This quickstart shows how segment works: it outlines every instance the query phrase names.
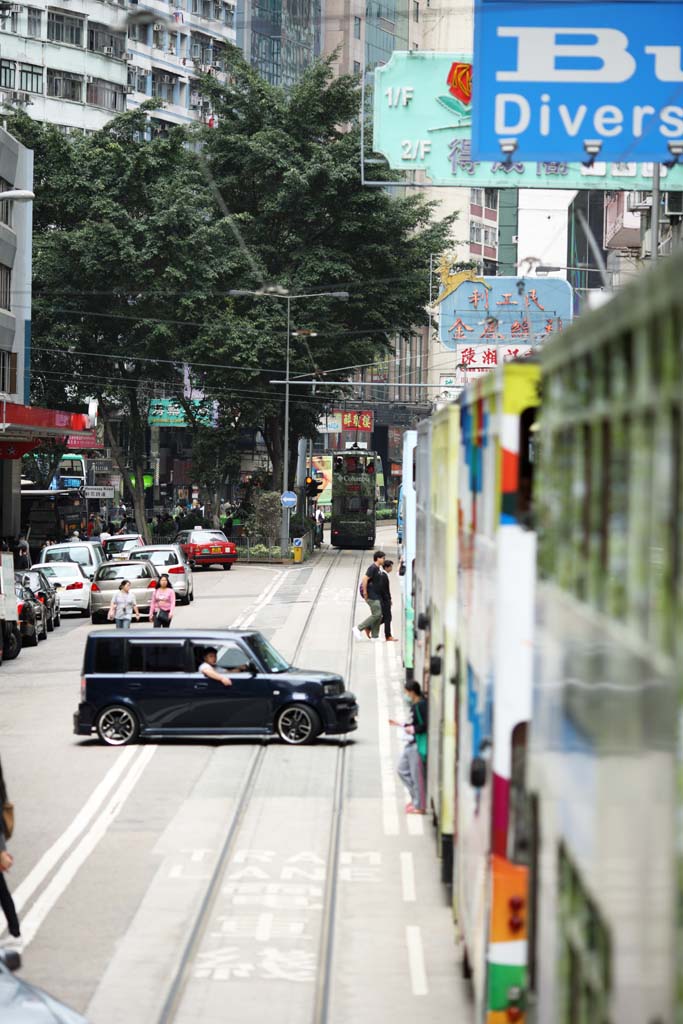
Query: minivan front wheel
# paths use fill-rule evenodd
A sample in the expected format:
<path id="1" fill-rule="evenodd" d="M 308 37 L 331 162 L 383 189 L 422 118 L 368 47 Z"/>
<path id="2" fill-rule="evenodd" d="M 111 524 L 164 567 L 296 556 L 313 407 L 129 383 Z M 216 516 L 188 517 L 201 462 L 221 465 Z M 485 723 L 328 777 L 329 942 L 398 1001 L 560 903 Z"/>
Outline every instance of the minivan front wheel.
<path id="1" fill-rule="evenodd" d="M 283 741 L 291 745 L 301 745 L 314 739 L 319 733 L 321 729 L 321 723 L 316 712 L 304 705 L 292 705 L 282 710 L 278 716 L 276 726 L 278 734 Z"/>
<path id="2" fill-rule="evenodd" d="M 120 705 L 116 705 L 104 709 L 97 718 L 96 723 L 97 732 L 101 741 L 108 745 L 119 746 L 133 742 L 138 737 L 139 725 L 136 715 L 127 707 Z"/>

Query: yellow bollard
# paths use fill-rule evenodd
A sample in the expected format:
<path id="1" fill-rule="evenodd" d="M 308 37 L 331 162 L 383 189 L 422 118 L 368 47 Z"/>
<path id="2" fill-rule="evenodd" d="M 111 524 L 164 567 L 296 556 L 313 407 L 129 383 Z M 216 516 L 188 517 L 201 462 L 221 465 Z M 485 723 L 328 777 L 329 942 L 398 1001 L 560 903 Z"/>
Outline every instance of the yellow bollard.
<path id="1" fill-rule="evenodd" d="M 303 563 L 303 547 L 295 547 L 291 550 L 293 550 L 293 559 L 294 563 Z"/>

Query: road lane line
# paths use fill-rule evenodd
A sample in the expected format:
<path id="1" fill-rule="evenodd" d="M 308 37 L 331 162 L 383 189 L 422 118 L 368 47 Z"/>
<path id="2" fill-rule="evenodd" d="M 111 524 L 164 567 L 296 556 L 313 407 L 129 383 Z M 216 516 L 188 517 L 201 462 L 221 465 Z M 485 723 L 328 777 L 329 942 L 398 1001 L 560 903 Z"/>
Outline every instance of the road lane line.
<path id="1" fill-rule="evenodd" d="M 378 721 L 378 741 L 382 798 L 382 812 L 384 835 L 399 835 L 399 824 L 394 760 L 392 756 L 391 727 L 388 722 L 389 716 L 389 707 L 387 697 L 384 667 L 380 641 L 371 641 L 374 645 L 376 686 Z"/>
<path id="2" fill-rule="evenodd" d="M 140 748 L 128 747 L 119 752 L 117 759 L 91 794 L 71 823 L 39 860 L 33 868 L 17 887 L 13 895 L 17 912 L 20 912 L 53 869 L 87 826 L 100 809 L 109 792 L 137 753 Z"/>
<path id="3" fill-rule="evenodd" d="M 401 871 L 402 893 L 404 902 L 416 902 L 416 889 L 414 863 L 412 852 L 400 852 Z"/>
<path id="4" fill-rule="evenodd" d="M 406 929 L 406 938 L 412 993 L 416 996 L 424 996 L 428 994 L 428 985 L 424 959 L 424 954 L 420 926 L 408 925 Z"/>
<path id="5" fill-rule="evenodd" d="M 247 615 L 240 624 L 240 628 L 248 628 L 254 621 L 260 612 L 270 603 L 277 592 L 282 587 L 288 576 L 288 572 L 282 572 L 273 582 L 270 588 L 266 588 L 261 598 L 253 608 L 251 612 L 247 612 Z"/>
<path id="6" fill-rule="evenodd" d="M 282 569 L 276 573 L 274 577 L 255 598 L 254 604 L 248 607 L 230 624 L 228 628 L 239 628 L 244 619 L 250 614 L 249 607 L 256 609 L 269 599 L 270 592 L 278 583 L 283 575 Z"/>
<path id="7" fill-rule="evenodd" d="M 143 748 L 105 808 L 64 861 L 24 918 L 21 929 L 25 948 L 31 943 L 46 918 L 74 878 L 79 870 L 96 847 L 120 812 L 157 750 L 156 744 Z"/>

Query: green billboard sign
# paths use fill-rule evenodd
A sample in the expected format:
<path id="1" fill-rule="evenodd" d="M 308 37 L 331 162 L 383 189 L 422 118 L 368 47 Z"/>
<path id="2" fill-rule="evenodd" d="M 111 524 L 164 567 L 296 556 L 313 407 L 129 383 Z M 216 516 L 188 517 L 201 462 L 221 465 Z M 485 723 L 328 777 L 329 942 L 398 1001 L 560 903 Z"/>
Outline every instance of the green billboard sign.
<path id="1" fill-rule="evenodd" d="M 583 164 L 552 161 L 521 162 L 512 160 L 473 160 L 471 149 L 472 123 L 472 56 L 467 54 L 410 51 L 394 52 L 390 61 L 375 70 L 373 148 L 385 157 L 393 169 L 405 171 L 423 170 L 434 185 L 461 187 L 594 189 L 651 191 L 653 164 L 632 162 Z M 662 191 L 683 191 L 683 164 L 671 168 L 661 167 Z"/>
<path id="2" fill-rule="evenodd" d="M 150 400 L 148 415 L 148 425 L 153 426 L 162 426 L 185 427 L 189 426 L 184 406 L 178 400 L 161 398 Z M 196 416 L 199 422 L 206 426 L 215 426 L 214 402 L 209 405 L 201 400 L 193 399 L 189 404 L 195 411 Z"/>

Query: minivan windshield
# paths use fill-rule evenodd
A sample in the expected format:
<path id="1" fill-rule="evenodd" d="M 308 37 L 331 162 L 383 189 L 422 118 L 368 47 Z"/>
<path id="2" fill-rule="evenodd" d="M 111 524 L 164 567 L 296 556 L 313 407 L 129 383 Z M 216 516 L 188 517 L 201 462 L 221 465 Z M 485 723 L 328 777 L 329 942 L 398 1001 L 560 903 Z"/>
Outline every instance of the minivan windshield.
<path id="1" fill-rule="evenodd" d="M 255 633 L 250 637 L 249 641 L 252 647 L 269 672 L 277 673 L 287 671 L 290 667 L 288 663 L 264 637 L 259 633 Z"/>

